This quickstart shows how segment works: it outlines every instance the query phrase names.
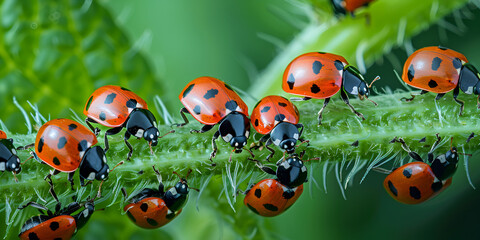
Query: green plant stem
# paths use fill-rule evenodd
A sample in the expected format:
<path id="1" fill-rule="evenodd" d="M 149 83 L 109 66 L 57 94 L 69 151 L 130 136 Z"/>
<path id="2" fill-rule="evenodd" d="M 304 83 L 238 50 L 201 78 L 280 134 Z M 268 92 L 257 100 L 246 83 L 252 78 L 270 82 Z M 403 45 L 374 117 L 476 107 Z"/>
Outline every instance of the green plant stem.
<path id="1" fill-rule="evenodd" d="M 402 1 L 375 1 L 366 9 L 360 10 L 356 18 L 347 17 L 339 20 L 332 18 L 329 13 L 326 22 L 321 19 L 325 13 L 321 11 L 316 11 L 321 14 L 314 16 L 309 25 L 303 29 L 269 65 L 258 77 L 248 92 L 259 99 L 266 95 L 283 93 L 280 84 L 285 68 L 295 58 L 303 53 L 320 51 L 333 53 L 344 56 L 350 64 L 357 65 L 362 72 L 366 72 L 366 67 L 374 61 L 391 50 L 393 46 L 399 46 L 408 45 L 409 39 L 449 14 L 465 5 L 469 0 L 459 0 L 455 1 L 445 0 L 406 0 Z M 329 6 L 329 2 L 321 0 L 311 0 L 312 4 L 320 9 L 331 11 L 323 6 Z M 370 25 L 366 21 L 364 14 L 369 14 L 371 18 Z"/>

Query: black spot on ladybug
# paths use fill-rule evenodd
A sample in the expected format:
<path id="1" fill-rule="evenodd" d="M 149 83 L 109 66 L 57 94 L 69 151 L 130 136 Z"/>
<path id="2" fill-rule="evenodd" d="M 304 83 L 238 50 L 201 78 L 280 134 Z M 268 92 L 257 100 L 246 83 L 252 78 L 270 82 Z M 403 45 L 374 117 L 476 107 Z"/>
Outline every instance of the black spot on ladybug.
<path id="1" fill-rule="evenodd" d="M 99 115 L 100 120 L 104 121 L 105 119 L 106 121 L 106 114 L 103 112 L 102 111 Z"/>
<path id="2" fill-rule="evenodd" d="M 320 88 L 315 84 L 313 84 L 311 88 L 311 92 L 313 93 L 317 93 L 320 92 Z"/>
<path id="3" fill-rule="evenodd" d="M 287 84 L 288 84 L 290 90 L 292 90 L 294 86 L 295 80 L 295 76 L 294 78 L 293 74 L 290 74 L 287 80 Z"/>
<path id="4" fill-rule="evenodd" d="M 407 76 L 409 81 L 411 82 L 413 79 L 415 74 L 415 70 L 414 69 L 413 64 L 411 64 L 408 69 Z"/>
<path id="5" fill-rule="evenodd" d="M 107 96 L 104 102 L 105 104 L 109 104 L 113 103 L 114 99 L 116 98 L 117 94 L 113 93 L 112 93 L 108 95 Z"/>
<path id="6" fill-rule="evenodd" d="M 439 49 L 444 51 L 449 49 L 447 48 L 442 46 L 438 46 L 438 50 Z"/>
<path id="7" fill-rule="evenodd" d="M 228 84 L 224 83 L 225 87 L 230 90 L 233 91 L 234 91 Z"/>
<path id="8" fill-rule="evenodd" d="M 455 58 L 453 61 L 453 65 L 455 68 L 456 69 L 460 69 L 462 66 L 462 62 L 459 58 Z"/>
<path id="9" fill-rule="evenodd" d="M 171 212 L 167 214 L 166 217 L 166 218 L 170 220 L 174 218 L 175 217 L 175 213 L 173 212 Z"/>
<path id="10" fill-rule="evenodd" d="M 286 190 L 288 191 L 283 192 L 283 195 L 282 193 L 283 198 L 289 200 L 287 199 L 291 199 L 295 194 L 295 191 L 291 190 Z"/>
<path id="11" fill-rule="evenodd" d="M 85 140 L 83 140 L 79 142 L 78 147 L 78 151 L 82 152 L 86 150 L 88 147 L 88 142 Z"/>
<path id="12" fill-rule="evenodd" d="M 59 223 L 54 221 L 54 222 L 51 223 L 50 226 L 49 226 L 52 231 L 56 231 L 59 227 Z"/>
<path id="13" fill-rule="evenodd" d="M 287 103 L 279 102 L 278 101 L 278 105 L 282 107 L 286 107 L 287 105 Z"/>
<path id="14" fill-rule="evenodd" d="M 86 109 L 88 111 L 93 99 L 93 96 L 91 96 L 87 102 Z"/>
<path id="15" fill-rule="evenodd" d="M 438 86 L 437 82 L 433 80 L 431 80 L 428 82 L 428 86 L 431 88 L 434 88 Z"/>
<path id="16" fill-rule="evenodd" d="M 120 87 L 121 89 L 122 90 L 131 92 L 132 91 L 124 87 Z"/>
<path id="17" fill-rule="evenodd" d="M 153 226 L 157 226 L 158 224 L 159 223 L 155 220 L 150 218 L 147 218 L 146 220 L 149 224 Z"/>
<path id="18" fill-rule="evenodd" d="M 262 193 L 261 195 L 261 189 L 256 189 L 254 193 L 254 194 L 257 198 L 261 198 Z"/>
<path id="19" fill-rule="evenodd" d="M 131 99 L 126 102 L 126 106 L 129 108 L 136 108 L 137 104 L 137 101 L 135 99 Z"/>
<path id="20" fill-rule="evenodd" d="M 433 71 L 437 71 L 439 68 L 442 61 L 440 58 L 436 57 L 435 57 L 432 62 L 432 66 L 431 66 Z"/>
<path id="21" fill-rule="evenodd" d="M 208 99 L 215 98 L 215 97 L 218 93 L 219 92 L 218 89 L 210 89 L 210 91 L 209 89 L 203 97 L 208 100 Z"/>
<path id="22" fill-rule="evenodd" d="M 127 216 L 134 222 L 136 222 L 136 220 L 133 215 L 132 215 L 130 211 L 127 211 Z"/>
<path id="23" fill-rule="evenodd" d="M 188 86 L 183 93 L 183 95 L 182 95 L 184 99 L 187 95 L 188 95 L 193 88 L 195 84 L 192 84 Z"/>
<path id="24" fill-rule="evenodd" d="M 60 166 L 60 162 L 58 158 L 56 157 L 53 158 L 53 163 L 58 166 L 59 164 Z"/>
<path id="25" fill-rule="evenodd" d="M 397 190 L 391 181 L 388 181 L 388 186 L 391 192 L 396 196 L 398 196 L 398 192 Z"/>
<path id="26" fill-rule="evenodd" d="M 262 108 L 260 112 L 263 113 L 265 113 L 269 111 L 270 109 L 270 107 L 268 106 L 264 106 L 266 107 Z"/>
<path id="27" fill-rule="evenodd" d="M 70 124 L 68 127 L 70 131 L 71 131 L 75 130 L 78 126 L 75 124 Z"/>
<path id="28" fill-rule="evenodd" d="M 405 168 L 403 172 L 403 174 L 406 178 L 410 178 L 412 174 L 412 169 L 410 168 Z"/>
<path id="29" fill-rule="evenodd" d="M 57 145 L 58 149 L 60 149 L 64 148 L 65 144 L 67 143 L 67 139 L 65 137 L 61 137 L 60 139 L 59 137 L 59 141 Z"/>
<path id="30" fill-rule="evenodd" d="M 201 110 L 199 105 L 196 105 L 193 110 L 194 113 L 198 115 L 199 114 L 201 113 Z"/>
<path id="31" fill-rule="evenodd" d="M 432 190 L 435 192 L 436 192 L 442 189 L 443 185 L 442 182 L 438 181 L 439 182 L 434 182 L 431 186 Z"/>
<path id="32" fill-rule="evenodd" d="M 321 70 L 323 66 L 321 62 L 319 61 L 314 61 L 312 65 L 312 69 L 315 74 L 318 74 Z"/>
<path id="33" fill-rule="evenodd" d="M 339 60 L 335 60 L 334 63 L 335 66 L 338 71 L 339 69 L 339 71 L 344 69 L 344 67 L 343 63 Z"/>
<path id="34" fill-rule="evenodd" d="M 283 121 L 285 119 L 285 115 L 283 114 L 277 114 L 277 116 L 276 114 L 274 118 L 275 120 L 276 121 Z"/>
<path id="35" fill-rule="evenodd" d="M 419 200 L 417 199 L 421 199 L 421 194 L 420 190 L 416 187 L 413 186 L 409 188 L 410 196 L 413 198 Z"/>
<path id="36" fill-rule="evenodd" d="M 238 106 L 237 102 L 233 100 L 228 101 L 225 105 L 226 109 L 230 110 L 231 111 L 236 111 L 236 110 Z"/>
<path id="37" fill-rule="evenodd" d="M 140 205 L 140 209 L 144 212 L 146 212 L 148 209 L 148 204 L 147 203 L 143 203 Z"/>
<path id="38" fill-rule="evenodd" d="M 276 205 L 270 204 L 263 204 L 264 208 L 270 211 L 278 211 L 278 207 L 274 206 Z"/>
<path id="39" fill-rule="evenodd" d="M 38 143 L 37 149 L 39 153 L 42 152 L 44 144 L 44 139 L 45 138 L 41 137 Z"/>
<path id="40" fill-rule="evenodd" d="M 247 207 L 252 211 L 257 214 L 259 214 L 259 212 L 253 207 L 249 204 L 247 204 Z"/>
<path id="41" fill-rule="evenodd" d="M 254 121 L 255 126 L 259 126 L 259 122 L 258 119 L 255 119 L 255 123 Z"/>
<path id="42" fill-rule="evenodd" d="M 29 232 L 28 238 L 31 240 L 40 240 L 36 234 L 35 232 L 31 232 L 30 234 Z"/>

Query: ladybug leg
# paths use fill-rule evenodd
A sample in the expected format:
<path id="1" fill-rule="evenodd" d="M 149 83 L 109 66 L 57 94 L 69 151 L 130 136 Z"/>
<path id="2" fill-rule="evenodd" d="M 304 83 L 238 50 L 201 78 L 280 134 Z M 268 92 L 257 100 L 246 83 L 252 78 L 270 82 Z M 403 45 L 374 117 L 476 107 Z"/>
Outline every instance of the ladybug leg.
<path id="1" fill-rule="evenodd" d="M 125 200 L 129 199 L 128 198 L 128 194 L 125 188 L 126 187 L 122 187 L 121 191 L 123 195 Z"/>
<path id="2" fill-rule="evenodd" d="M 435 99 L 437 101 L 441 99 L 445 94 L 446 93 L 441 93 L 437 94 L 437 95 Z"/>
<path id="3" fill-rule="evenodd" d="M 205 125 L 199 130 L 193 129 L 189 132 L 192 133 L 203 133 L 208 131 L 212 129 L 215 125 Z"/>
<path id="4" fill-rule="evenodd" d="M 45 179 L 48 183 L 50 187 L 49 190 L 49 192 L 53 197 L 56 201 L 58 204 L 59 202 L 58 198 L 54 190 L 54 187 L 53 182 L 51 178 L 51 175 L 47 175 L 47 177 Z"/>
<path id="5" fill-rule="evenodd" d="M 21 210 L 29 206 L 31 206 L 40 210 L 47 211 L 45 212 L 50 211 L 46 207 L 38 203 L 31 201 L 33 202 L 29 202 L 26 204 L 18 207 L 19 210 Z M 40 211 L 43 215 L 45 213 L 41 211 Z"/>
<path id="6" fill-rule="evenodd" d="M 423 90 L 419 93 L 415 93 L 411 94 L 411 98 L 402 97 L 400 100 L 405 100 L 407 102 L 413 101 L 413 99 L 417 96 L 419 96 L 427 93 L 430 91 Z"/>
<path id="7" fill-rule="evenodd" d="M 264 143 L 266 143 L 270 138 L 270 134 L 265 134 L 267 135 L 262 136 L 257 143 L 252 143 L 250 149 L 250 150 L 252 149 L 256 150 L 262 147 Z"/>
<path id="8" fill-rule="evenodd" d="M 347 95 L 343 89 L 341 92 L 341 97 L 342 99 L 345 103 L 351 110 L 354 113 L 363 120 L 365 120 L 364 115 L 356 111 L 354 107 L 349 103 L 349 99 Z"/>
<path id="9" fill-rule="evenodd" d="M 428 153 L 428 162 L 430 162 L 430 163 L 434 160 L 434 156 L 433 152 L 435 149 L 439 144 L 441 140 L 441 138 L 437 132 L 436 136 L 437 140 L 436 141 L 432 146 L 429 152 Z"/>
<path id="10" fill-rule="evenodd" d="M 454 90 L 453 94 L 453 98 L 460 106 L 460 111 L 459 116 L 461 116 L 463 112 L 464 108 L 464 101 L 457 99 L 458 96 L 460 91 L 459 90 L 459 85 L 457 85 L 457 86 Z"/>
<path id="11" fill-rule="evenodd" d="M 210 159 L 209 160 L 213 162 L 212 157 L 213 159 L 216 155 L 218 149 L 215 141 L 217 140 L 220 135 L 220 132 L 218 131 L 216 131 L 212 138 L 212 146 L 213 150 L 210 156 Z"/>
<path id="12" fill-rule="evenodd" d="M 184 122 L 185 123 L 177 123 L 170 125 L 173 126 L 180 127 L 184 126 L 189 123 L 189 122 L 185 114 L 190 112 L 185 108 L 183 108 L 180 110 L 180 114 Z"/>
<path id="13" fill-rule="evenodd" d="M 35 146 L 35 143 L 31 143 L 33 144 L 29 144 L 24 146 L 20 146 L 15 149 L 17 150 L 24 150 L 29 149 Z"/>
<path id="14" fill-rule="evenodd" d="M 123 128 L 124 127 L 116 127 L 118 128 L 113 128 L 106 131 L 104 137 L 105 145 L 104 152 L 107 152 L 109 149 L 108 137 L 106 136 L 113 135 L 114 135 L 120 132 Z M 127 130 L 126 135 L 128 132 Z"/>
<path id="15" fill-rule="evenodd" d="M 124 137 L 124 141 L 126 145 L 129 149 L 129 152 L 127 156 L 127 161 L 130 161 L 131 157 L 133 153 L 133 149 L 131 145 L 128 141 L 128 140 L 130 137 L 131 136 L 129 132 L 128 134 L 128 131 L 126 131 Z"/>
<path id="16" fill-rule="evenodd" d="M 271 145 L 273 143 L 270 137 L 267 142 L 265 144 L 266 149 L 271 152 L 270 153 L 267 157 L 266 160 L 267 161 L 269 162 L 269 159 L 274 156 L 275 152 L 276 151 L 272 148 L 268 146 Z"/>
<path id="17" fill-rule="evenodd" d="M 424 162 L 422 158 L 418 155 L 418 153 L 411 151 L 408 146 L 403 139 L 404 138 L 399 138 L 395 141 L 402 144 L 402 148 L 408 153 L 410 157 L 414 159 L 416 161 Z"/>
<path id="18" fill-rule="evenodd" d="M 255 162 L 256 166 L 262 170 L 263 171 L 269 174 L 276 175 L 276 173 L 272 168 L 265 166 L 264 165 L 260 163 L 260 161 L 255 159 L 249 158 L 247 159 L 254 162 Z"/>
<path id="19" fill-rule="evenodd" d="M 92 123 L 97 123 L 96 121 L 88 117 L 85 120 L 85 121 L 87 125 L 96 136 L 98 136 L 101 131 L 98 127 L 94 128 L 91 124 Z"/>
<path id="20" fill-rule="evenodd" d="M 322 114 L 324 110 L 328 104 L 330 100 L 330 98 L 326 98 L 324 101 L 323 107 L 319 110 L 318 115 L 318 125 L 321 125 L 322 115 Z M 302 129 L 303 131 L 303 127 L 302 125 Z M 347 100 L 348 102 L 348 97 Z M 301 136 L 301 133 L 300 134 Z"/>
<path id="21" fill-rule="evenodd" d="M 70 172 L 68 176 L 68 181 L 69 181 L 71 185 L 71 188 L 74 192 L 74 183 L 73 178 L 75 171 L 71 172 Z M 83 178 L 80 178 L 81 184 L 83 186 L 84 186 L 83 182 Z"/>

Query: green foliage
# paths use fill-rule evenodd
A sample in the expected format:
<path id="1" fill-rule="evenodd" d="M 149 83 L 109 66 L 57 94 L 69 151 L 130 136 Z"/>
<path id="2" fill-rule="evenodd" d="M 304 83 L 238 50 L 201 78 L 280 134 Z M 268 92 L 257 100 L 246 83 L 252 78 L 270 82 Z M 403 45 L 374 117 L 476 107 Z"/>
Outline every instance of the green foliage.
<path id="1" fill-rule="evenodd" d="M 160 85 L 146 59 L 131 43 L 106 10 L 95 1 L 71 0 L 54 1 L 26 0 L 5 0 L 0 2 L 1 11 L 0 18 L 0 104 L 2 111 L 2 118 L 11 129 L 18 129 L 21 117 L 17 109 L 12 103 L 12 98 L 16 97 L 24 107 L 28 106 L 26 100 L 38 104 L 39 109 L 56 117 L 65 116 L 69 113 L 68 108 L 82 109 L 88 96 L 98 87 L 109 84 L 121 85 L 130 88 L 148 99 L 162 93 Z"/>

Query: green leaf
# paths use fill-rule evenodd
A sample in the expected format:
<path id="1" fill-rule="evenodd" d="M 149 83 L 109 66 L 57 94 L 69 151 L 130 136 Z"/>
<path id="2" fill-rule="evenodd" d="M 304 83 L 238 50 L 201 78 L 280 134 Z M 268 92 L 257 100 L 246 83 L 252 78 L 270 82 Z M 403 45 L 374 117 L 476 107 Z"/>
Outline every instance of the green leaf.
<path id="1" fill-rule="evenodd" d="M 11 130 L 19 129 L 21 116 L 18 110 L 12 103 L 13 96 L 17 98 L 23 107 L 28 107 L 26 100 L 38 104 L 40 111 L 48 113 L 55 117 L 68 116 L 70 108 L 78 110 L 82 109 L 88 96 L 98 87 L 109 84 L 121 85 L 131 89 L 148 101 L 152 99 L 154 95 L 162 95 L 160 80 L 156 78 L 148 60 L 133 45 L 127 38 L 123 31 L 113 20 L 108 11 L 95 1 L 72 0 L 52 1 L 6 0 L 0 2 L 1 11 L 0 18 L 0 103 L 2 107 L 2 119 Z"/>

